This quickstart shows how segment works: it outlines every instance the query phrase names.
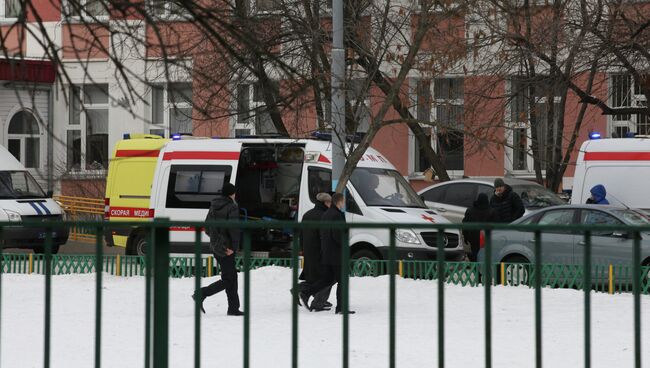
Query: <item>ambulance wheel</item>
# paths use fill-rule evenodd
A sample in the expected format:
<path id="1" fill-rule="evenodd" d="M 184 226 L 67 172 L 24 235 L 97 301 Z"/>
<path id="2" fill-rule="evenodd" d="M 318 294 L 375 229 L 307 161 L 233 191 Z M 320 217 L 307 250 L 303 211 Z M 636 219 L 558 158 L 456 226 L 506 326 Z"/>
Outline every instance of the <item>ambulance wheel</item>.
<path id="1" fill-rule="evenodd" d="M 357 260 L 376 260 L 380 259 L 380 256 L 375 252 L 369 249 L 359 249 L 352 254 L 351 258 Z"/>
<path id="2" fill-rule="evenodd" d="M 144 256 L 146 253 L 147 241 L 144 233 L 138 233 L 130 239 L 129 243 L 126 250 L 126 255 L 131 255 Z"/>
<path id="3" fill-rule="evenodd" d="M 33 251 L 37 254 L 44 254 L 45 252 L 44 246 L 36 246 L 38 247 L 34 247 Z M 53 245 L 51 249 L 51 254 L 57 254 L 59 250 L 59 245 Z"/>

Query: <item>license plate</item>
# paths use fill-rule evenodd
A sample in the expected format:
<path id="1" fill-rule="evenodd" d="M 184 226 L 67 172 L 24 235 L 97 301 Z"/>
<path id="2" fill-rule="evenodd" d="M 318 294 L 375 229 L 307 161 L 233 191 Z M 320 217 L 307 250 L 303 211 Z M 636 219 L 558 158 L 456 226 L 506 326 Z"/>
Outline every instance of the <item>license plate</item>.
<path id="1" fill-rule="evenodd" d="M 42 232 L 38 234 L 38 239 L 45 239 L 47 234 L 46 232 Z M 52 232 L 52 238 L 55 238 L 56 236 L 56 232 Z"/>

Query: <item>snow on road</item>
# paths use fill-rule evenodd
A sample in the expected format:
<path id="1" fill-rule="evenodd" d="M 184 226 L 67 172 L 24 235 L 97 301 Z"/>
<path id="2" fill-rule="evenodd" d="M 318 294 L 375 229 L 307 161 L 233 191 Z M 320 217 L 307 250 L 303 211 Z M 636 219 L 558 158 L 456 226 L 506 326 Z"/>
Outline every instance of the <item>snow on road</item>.
<path id="1" fill-rule="evenodd" d="M 43 367 L 44 276 L 20 275 L 4 274 L 2 280 L 0 366 L 7 368 Z M 95 275 L 53 276 L 52 305 L 52 368 L 90 368 L 94 362 Z M 269 267 L 252 271 L 251 367 L 291 367 L 291 340 L 290 269 Z M 103 294 L 102 367 L 141 367 L 144 363 L 144 279 L 105 276 Z M 437 366 L 437 288 L 435 282 L 397 279 L 397 364 L 401 367 Z M 350 358 L 352 367 L 388 367 L 388 277 L 351 279 L 351 308 L 358 312 L 350 317 Z M 525 287 L 494 287 L 493 292 L 493 362 L 495 367 L 534 367 L 534 291 Z M 445 290 L 446 367 L 480 367 L 484 365 L 484 292 L 482 288 L 447 286 Z M 574 367 L 583 365 L 583 293 L 575 290 L 545 290 L 543 294 L 543 331 L 544 365 L 548 367 Z M 630 367 L 633 361 L 633 295 L 610 295 L 592 294 L 592 358 L 594 367 Z M 243 318 L 226 316 L 226 294 L 220 294 L 205 301 L 207 315 L 202 316 L 202 367 L 242 367 Z M 314 313 L 299 309 L 299 358 L 301 368 L 341 367 L 342 317 L 330 312 Z M 170 331 L 169 354 L 171 367 L 192 367 L 194 350 L 193 279 L 171 279 L 170 284 Z M 650 297 L 642 298 L 642 351 L 644 366 L 650 367 Z M 240 296 L 243 297 L 243 275 L 240 273 Z M 203 286 L 217 279 L 203 279 Z M 334 290 L 329 301 L 334 302 Z"/>

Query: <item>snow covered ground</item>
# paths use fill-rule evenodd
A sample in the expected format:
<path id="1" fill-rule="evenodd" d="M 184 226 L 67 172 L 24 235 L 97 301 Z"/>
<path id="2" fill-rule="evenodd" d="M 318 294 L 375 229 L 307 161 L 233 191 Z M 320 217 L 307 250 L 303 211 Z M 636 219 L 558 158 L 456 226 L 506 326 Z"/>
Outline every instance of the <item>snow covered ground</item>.
<path id="1" fill-rule="evenodd" d="M 2 277 L 0 366 L 8 368 L 43 367 L 44 277 L 35 275 L 6 275 Z M 52 367 L 71 368 L 93 366 L 95 275 L 68 275 L 53 277 L 52 306 Z M 290 270 L 268 267 L 252 271 L 251 361 L 252 367 L 290 367 L 291 343 Z M 144 282 L 142 277 L 125 278 L 106 276 L 104 282 L 102 367 L 141 367 L 144 363 Z M 437 291 L 435 282 L 407 280 L 397 278 L 397 365 L 403 367 L 428 367 L 437 365 Z M 374 278 L 352 278 L 351 283 L 351 306 L 358 314 L 350 316 L 350 358 L 352 367 L 384 367 L 388 365 L 388 277 Z M 496 287 L 493 291 L 493 362 L 495 367 L 534 367 L 534 291 L 528 288 Z M 548 367 L 574 367 L 583 365 L 583 293 L 575 290 L 547 290 L 543 291 L 544 365 Z M 446 286 L 446 367 L 482 367 L 484 360 L 484 320 L 482 288 Z M 633 308 L 631 295 L 608 295 L 599 293 L 592 296 L 593 343 L 592 356 L 594 367 L 631 367 L 633 360 Z M 202 363 L 204 367 L 237 367 L 242 366 L 243 318 L 226 316 L 226 298 L 224 293 L 206 300 L 207 315 L 202 316 Z M 299 366 L 313 368 L 341 366 L 342 317 L 330 312 L 314 313 L 299 309 Z M 171 279 L 170 284 L 170 367 L 192 367 L 194 345 L 192 292 L 195 279 Z M 643 339 L 642 344 L 644 366 L 650 367 L 650 297 L 642 298 Z M 240 274 L 240 297 L 243 293 L 243 274 Z M 217 278 L 203 279 L 204 286 Z M 334 303 L 334 291 L 330 299 Z"/>

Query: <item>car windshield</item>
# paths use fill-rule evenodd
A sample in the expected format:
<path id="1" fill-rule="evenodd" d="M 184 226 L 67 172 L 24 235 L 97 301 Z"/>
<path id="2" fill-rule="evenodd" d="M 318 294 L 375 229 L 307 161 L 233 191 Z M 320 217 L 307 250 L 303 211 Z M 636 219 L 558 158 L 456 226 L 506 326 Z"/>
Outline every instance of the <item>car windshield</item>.
<path id="1" fill-rule="evenodd" d="M 371 206 L 394 207 L 408 207 L 425 208 L 424 204 L 400 173 L 394 170 L 371 168 L 356 168 L 352 174 L 351 181 L 354 187 L 359 194 L 366 205 Z"/>
<path id="2" fill-rule="evenodd" d="M 512 185 L 512 189 L 520 196 L 526 208 L 543 208 L 551 206 L 566 204 L 558 195 L 539 185 L 527 185 Z"/>
<path id="3" fill-rule="evenodd" d="M 45 198 L 46 196 L 38 184 L 28 171 L 0 171 L 0 199 L 34 198 Z"/>
<path id="4" fill-rule="evenodd" d="M 632 210 L 614 210 L 612 212 L 620 217 L 627 223 L 633 225 L 645 225 L 650 224 L 650 218 L 646 214 Z"/>

